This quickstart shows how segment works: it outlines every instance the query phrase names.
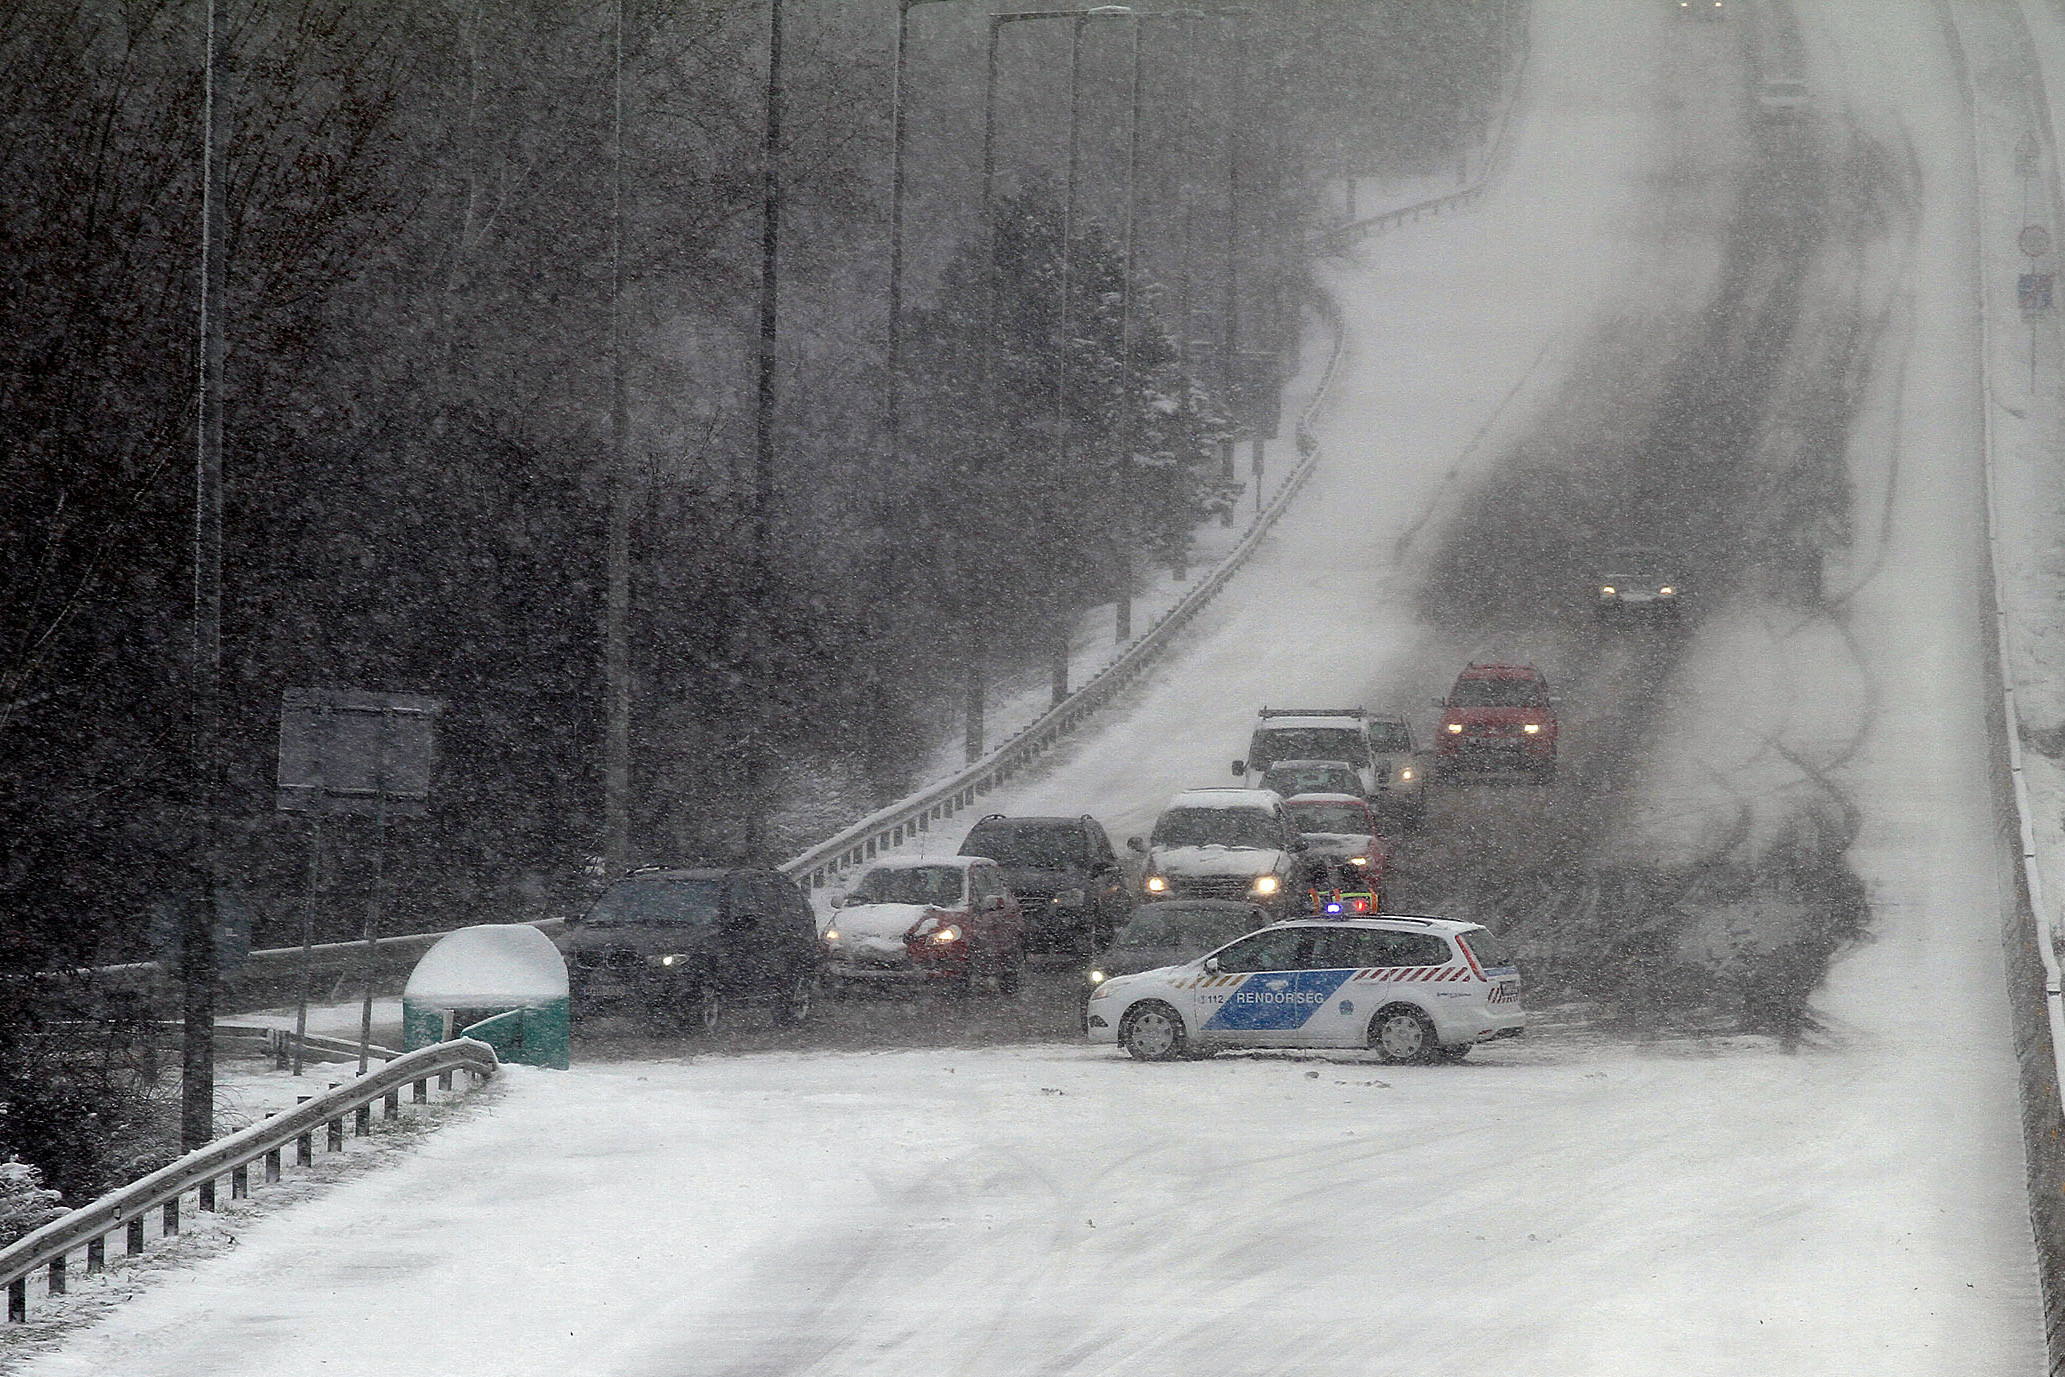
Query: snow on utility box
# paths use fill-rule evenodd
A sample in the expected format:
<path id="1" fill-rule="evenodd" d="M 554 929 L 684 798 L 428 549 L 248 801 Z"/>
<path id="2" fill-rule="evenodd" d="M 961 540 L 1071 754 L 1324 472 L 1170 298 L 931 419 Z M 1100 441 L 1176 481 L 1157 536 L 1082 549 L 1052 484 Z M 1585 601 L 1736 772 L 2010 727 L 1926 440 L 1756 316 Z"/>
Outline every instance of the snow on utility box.
<path id="1" fill-rule="evenodd" d="M 489 1043 L 503 1061 L 565 1069 L 569 1066 L 570 1016 L 568 977 L 564 961 L 552 941 L 535 927 L 519 924 L 470 926 L 445 935 L 419 960 L 405 987 L 403 998 L 404 1050 L 413 1050 L 459 1036 L 470 1036 Z"/>

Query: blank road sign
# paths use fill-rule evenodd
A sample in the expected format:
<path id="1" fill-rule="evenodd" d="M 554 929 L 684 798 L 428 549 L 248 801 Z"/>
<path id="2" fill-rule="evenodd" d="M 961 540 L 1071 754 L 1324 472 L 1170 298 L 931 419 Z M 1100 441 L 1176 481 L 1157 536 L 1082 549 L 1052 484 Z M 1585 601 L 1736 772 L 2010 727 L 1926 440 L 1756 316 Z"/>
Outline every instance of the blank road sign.
<path id="1" fill-rule="evenodd" d="M 317 689 L 286 691 L 282 697 L 277 778 L 276 808 L 286 811 L 371 814 L 382 809 L 394 816 L 419 816 L 426 810 L 436 758 L 436 720 L 443 704 L 424 695 Z"/>

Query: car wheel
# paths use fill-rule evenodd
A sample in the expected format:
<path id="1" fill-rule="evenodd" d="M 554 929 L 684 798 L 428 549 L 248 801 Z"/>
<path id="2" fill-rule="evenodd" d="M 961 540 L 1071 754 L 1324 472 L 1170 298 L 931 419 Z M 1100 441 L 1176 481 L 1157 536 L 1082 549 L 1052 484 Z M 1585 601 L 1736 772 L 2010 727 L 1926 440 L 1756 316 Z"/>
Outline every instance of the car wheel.
<path id="1" fill-rule="evenodd" d="M 1184 1056 L 1187 1038 L 1181 1017 L 1174 1008 L 1160 1001 L 1144 1001 L 1128 1011 L 1120 1026 L 1119 1043 L 1138 1061 L 1166 1061 Z"/>
<path id="2" fill-rule="evenodd" d="M 781 1026 L 794 1026 L 805 1022 L 812 1012 L 819 983 L 819 976 L 815 970 L 805 969 L 794 974 L 775 1008 L 775 1020 Z"/>
<path id="3" fill-rule="evenodd" d="M 1450 1064 L 1461 1063 L 1468 1055 L 1475 1044 L 1466 1043 L 1457 1045 L 1439 1047 L 1436 1053 L 1436 1057 L 1439 1061 Z"/>
<path id="4" fill-rule="evenodd" d="M 1435 1026 L 1425 1013 L 1409 1005 L 1400 1004 L 1381 1008 L 1372 1019 L 1368 1035 L 1368 1044 L 1386 1063 L 1404 1065 L 1423 1064 L 1435 1055 L 1439 1047 Z"/>
<path id="5" fill-rule="evenodd" d="M 720 1031 L 726 1019 L 725 1000 L 714 985 L 704 984 L 698 993 L 698 1024 L 702 1032 L 713 1035 Z"/>
<path id="6" fill-rule="evenodd" d="M 1552 758 L 1547 761 L 1536 766 L 1533 772 L 1534 782 L 1543 785 L 1554 784 L 1557 772 L 1557 761 Z"/>

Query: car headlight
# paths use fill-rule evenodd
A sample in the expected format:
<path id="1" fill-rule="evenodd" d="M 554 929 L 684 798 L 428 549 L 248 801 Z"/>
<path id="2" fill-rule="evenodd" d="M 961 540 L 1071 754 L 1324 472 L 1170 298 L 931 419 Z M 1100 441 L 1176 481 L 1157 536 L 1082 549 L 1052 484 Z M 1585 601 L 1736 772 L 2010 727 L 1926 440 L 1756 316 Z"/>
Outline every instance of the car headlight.
<path id="1" fill-rule="evenodd" d="M 1539 724 L 1532 723 L 1528 723 L 1523 725 L 1522 729 L 1525 734 L 1532 735 L 1538 734 L 1540 730 Z"/>
<path id="2" fill-rule="evenodd" d="M 1074 889 L 1056 894 L 1053 899 L 1055 905 L 1067 907 L 1079 907 L 1085 902 L 1084 890 Z"/>
<path id="3" fill-rule="evenodd" d="M 1414 777 L 1414 772 L 1410 767 L 1400 770 L 1400 777 L 1401 781 L 1411 781 Z"/>
<path id="4" fill-rule="evenodd" d="M 1349 863 L 1359 867 L 1366 867 L 1368 863 L 1367 857 L 1360 856 L 1351 858 Z"/>
<path id="5" fill-rule="evenodd" d="M 1273 894 L 1278 891 L 1279 881 L 1275 875 L 1263 875 L 1256 878 L 1253 883 L 1253 890 L 1256 894 L 1265 895 Z"/>
<path id="6" fill-rule="evenodd" d="M 1094 1000 L 1106 998 L 1110 987 L 1108 983 L 1099 982 L 1091 992 L 1090 999 Z"/>
<path id="7" fill-rule="evenodd" d="M 828 928 L 823 935 L 824 940 L 828 942 L 836 942 L 840 939 L 840 935 L 836 928 Z"/>
<path id="8" fill-rule="evenodd" d="M 1674 587 L 1666 585 L 1659 589 L 1659 596 L 1669 597 L 1674 595 L 1675 591 Z"/>
<path id="9" fill-rule="evenodd" d="M 1445 730 L 1452 734 L 1458 734 L 1462 732 L 1464 726 L 1459 722 L 1452 722 L 1445 724 Z"/>
<path id="10" fill-rule="evenodd" d="M 1601 596 L 1610 597 L 1616 595 L 1616 589 L 1611 586 L 1601 586 L 1599 591 Z"/>
<path id="11" fill-rule="evenodd" d="M 1146 878 L 1143 888 L 1152 893 L 1160 893 L 1165 891 L 1167 887 L 1166 879 L 1158 875 L 1153 875 Z"/>
<path id="12" fill-rule="evenodd" d="M 1101 985 L 1106 979 L 1106 973 L 1101 970 L 1093 969 L 1088 972 L 1088 979 L 1091 984 L 1096 985 Z"/>
<path id="13" fill-rule="evenodd" d="M 960 940 L 962 935 L 960 929 L 953 925 L 946 925 L 931 934 L 931 940 L 937 943 L 952 943 Z"/>
<path id="14" fill-rule="evenodd" d="M 673 968 L 680 965 L 685 965 L 690 959 L 687 954 L 676 953 L 650 956 L 647 959 L 648 964 L 664 968 Z"/>

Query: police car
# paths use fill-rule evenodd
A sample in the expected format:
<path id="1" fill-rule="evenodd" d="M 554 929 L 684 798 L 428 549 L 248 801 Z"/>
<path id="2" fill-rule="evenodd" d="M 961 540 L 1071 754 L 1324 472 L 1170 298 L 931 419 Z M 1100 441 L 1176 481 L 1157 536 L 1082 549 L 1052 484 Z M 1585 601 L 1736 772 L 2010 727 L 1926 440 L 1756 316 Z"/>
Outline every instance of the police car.
<path id="1" fill-rule="evenodd" d="M 1446 919 L 1384 915 L 1376 918 L 1293 920 L 1252 933 L 1185 964 L 1109 979 L 1094 990 L 1088 1005 L 1088 1036 L 1093 1043 L 1118 1043 L 1139 1060 L 1167 1060 L 1190 1054 L 1237 1047 L 1366 1047 L 1398 1065 L 1460 1059 L 1477 1043 L 1518 1036 L 1524 1031 L 1519 971 L 1502 943 L 1482 925 Z"/>

